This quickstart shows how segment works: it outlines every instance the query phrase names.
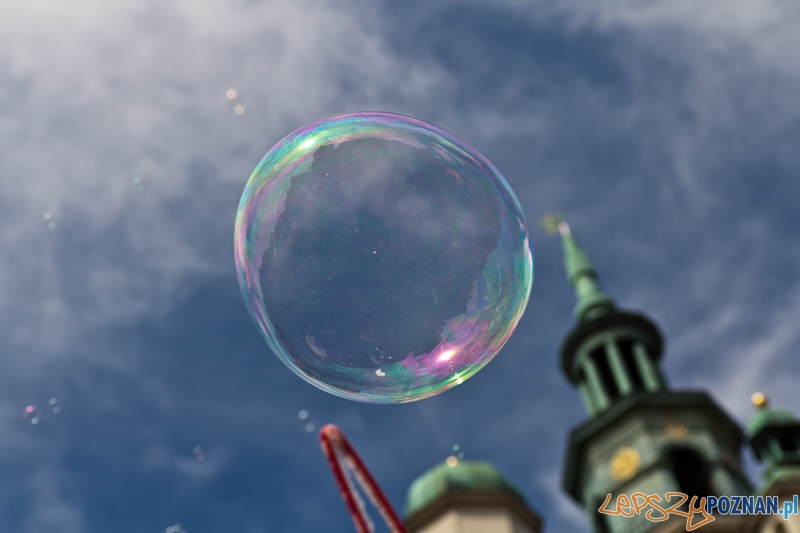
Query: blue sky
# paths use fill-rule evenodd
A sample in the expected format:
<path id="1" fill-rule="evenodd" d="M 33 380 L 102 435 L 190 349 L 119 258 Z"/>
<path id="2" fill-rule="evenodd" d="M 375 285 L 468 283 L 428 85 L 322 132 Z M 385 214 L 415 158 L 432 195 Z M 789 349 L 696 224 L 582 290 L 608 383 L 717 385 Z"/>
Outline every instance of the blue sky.
<path id="1" fill-rule="evenodd" d="M 314 435 L 302 430 L 296 415 L 305 408 L 317 424 L 332 422 L 341 426 L 400 510 L 410 481 L 461 445 L 468 458 L 491 460 L 546 517 L 546 531 L 587 532 L 582 513 L 559 490 L 566 433 L 585 417 L 577 394 L 558 372 L 557 349 L 572 324 L 573 297 L 562 272 L 559 242 L 535 226 L 544 210 L 562 210 L 594 261 L 606 289 L 622 306 L 644 311 L 657 321 L 667 338 L 665 369 L 675 388 L 706 388 L 742 424 L 750 417 L 749 395 L 761 389 L 779 406 L 799 411 L 800 273 L 800 149 L 800 6 L 779 0 L 682 0 L 380 1 L 234 0 L 139 2 L 0 1 L 0 477 L 0 530 L 24 533 L 159 532 L 178 522 L 191 533 L 353 531 Z M 232 236 L 235 208 L 249 174 L 270 147 L 293 129 L 322 116 L 359 110 L 395 111 L 437 124 L 463 138 L 491 160 L 514 188 L 531 224 L 536 270 L 531 302 L 517 332 L 497 358 L 465 384 L 429 400 L 402 406 L 363 405 L 329 396 L 298 379 L 267 349 L 246 312 L 233 271 Z M 35 405 L 42 421 L 34 426 L 21 415 L 27 405 Z M 62 410 L 54 415 L 46 405 L 56 397 Z M 201 445 L 206 461 L 197 462 L 193 447 Z M 234 102 L 224 96 L 231 87 L 239 93 Z"/>

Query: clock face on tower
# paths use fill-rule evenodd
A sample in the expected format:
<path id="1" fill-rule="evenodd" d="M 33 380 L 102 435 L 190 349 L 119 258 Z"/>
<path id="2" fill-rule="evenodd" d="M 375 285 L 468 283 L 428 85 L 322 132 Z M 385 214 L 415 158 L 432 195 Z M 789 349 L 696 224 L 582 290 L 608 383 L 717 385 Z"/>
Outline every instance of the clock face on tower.
<path id="1" fill-rule="evenodd" d="M 616 453 L 612 459 L 610 466 L 610 472 L 613 477 L 618 480 L 627 480 L 632 478 L 637 472 L 641 462 L 639 453 L 635 449 L 628 447 L 621 447 Z"/>

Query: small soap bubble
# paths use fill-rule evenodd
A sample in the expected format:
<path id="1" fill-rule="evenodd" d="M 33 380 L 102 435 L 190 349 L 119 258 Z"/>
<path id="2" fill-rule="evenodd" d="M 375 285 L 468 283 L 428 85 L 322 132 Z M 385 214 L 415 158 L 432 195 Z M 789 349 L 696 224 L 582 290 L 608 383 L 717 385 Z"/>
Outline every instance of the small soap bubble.
<path id="1" fill-rule="evenodd" d="M 55 412 L 56 414 L 60 412 L 61 408 L 60 406 L 54 406 L 52 410 L 54 414 Z"/>
<path id="2" fill-rule="evenodd" d="M 38 424 L 40 420 L 38 413 L 33 405 L 28 405 L 23 412 L 23 417 L 29 420 L 32 425 Z"/>
<path id="3" fill-rule="evenodd" d="M 455 467 L 458 463 L 458 458 L 455 456 L 453 456 L 452 455 L 447 457 L 446 462 L 447 466 L 450 467 Z"/>
<path id="4" fill-rule="evenodd" d="M 53 406 L 57 404 L 57 399 L 54 397 L 50 399 L 49 402 L 50 405 Z"/>
<path id="5" fill-rule="evenodd" d="M 52 218 L 52 214 L 50 212 L 46 212 L 45 214 L 44 212 L 44 219 L 46 220 L 50 220 Z"/>
<path id="6" fill-rule="evenodd" d="M 461 447 L 457 444 L 456 444 L 454 445 L 453 446 L 453 451 L 457 452 L 460 448 Z"/>
<path id="7" fill-rule="evenodd" d="M 56 223 L 51 221 L 48 225 L 49 229 L 55 229 L 56 225 Z"/>
<path id="8" fill-rule="evenodd" d="M 237 92 L 233 89 L 229 89 L 228 91 L 227 89 L 226 95 L 229 100 L 232 100 L 236 98 L 237 94 Z"/>
<path id="9" fill-rule="evenodd" d="M 133 182 L 136 186 L 137 185 L 141 184 L 141 178 L 137 177 L 136 176 L 133 180 Z"/>
<path id="10" fill-rule="evenodd" d="M 198 445 L 193 448 L 193 452 L 195 455 L 196 459 L 199 463 L 204 461 L 206 457 L 202 450 L 201 446 Z"/>
<path id="11" fill-rule="evenodd" d="M 234 110 L 237 115 L 241 115 L 244 113 L 245 109 L 243 105 L 240 104 L 235 106 Z"/>
<path id="12" fill-rule="evenodd" d="M 438 127 L 411 118 L 384 113 L 355 113 L 321 119 L 292 132 L 267 153 L 250 177 L 239 204 L 235 233 L 235 256 L 238 279 L 248 309 L 267 344 L 292 371 L 319 388 L 343 398 L 376 403 L 403 403 L 430 397 L 459 384 L 477 372 L 497 354 L 515 330 L 527 304 L 533 277 L 533 259 L 527 225 L 517 198 L 497 170 L 474 148 Z"/>
<path id="13" fill-rule="evenodd" d="M 459 459 L 463 459 L 464 455 L 464 453 L 463 452 L 459 452 L 457 455 L 458 460 Z"/>
<path id="14" fill-rule="evenodd" d="M 314 432 L 316 428 L 321 426 L 311 412 L 307 410 L 303 409 L 298 414 L 296 419 L 298 426 L 302 432 L 309 433 Z"/>

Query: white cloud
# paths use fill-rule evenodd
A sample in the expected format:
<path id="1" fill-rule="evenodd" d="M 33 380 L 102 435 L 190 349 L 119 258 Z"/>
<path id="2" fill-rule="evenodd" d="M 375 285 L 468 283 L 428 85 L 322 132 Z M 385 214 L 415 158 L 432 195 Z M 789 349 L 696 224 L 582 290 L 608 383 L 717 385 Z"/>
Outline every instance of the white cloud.
<path id="1" fill-rule="evenodd" d="M 171 209 L 177 199 L 219 196 L 219 191 L 241 188 L 260 157 L 288 131 L 320 116 L 366 107 L 400 107 L 427 94 L 440 80 L 437 71 L 394 57 L 376 32 L 352 14 L 353 4 L 291 1 L 262 2 L 216 1 L 199 6 L 193 2 L 107 3 L 87 1 L 66 5 L 56 2 L 2 3 L 0 61 L 4 68 L 0 105 L 5 111 L 0 126 L 1 205 L 9 205 L 0 234 L 0 317 L 16 325 L 12 340 L 18 345 L 52 352 L 90 328 L 162 312 L 179 298 L 189 277 L 230 271 L 231 263 L 201 252 L 186 237 L 200 219 L 214 228 L 232 228 L 235 204 L 212 205 L 218 213 L 191 213 L 181 221 Z M 188 169 L 198 160 L 214 163 L 207 190 L 193 191 Z M 239 93 L 236 102 L 227 101 L 225 91 L 233 86 Z M 64 293 L 81 291 L 79 309 Z M 55 229 L 48 229 L 43 213 L 52 212 Z M 244 104 L 244 116 L 233 114 L 233 103 Z M 139 178 L 145 190 L 138 192 L 132 179 Z M 195 209 L 209 206 L 199 199 Z"/>
<path id="2" fill-rule="evenodd" d="M 62 483 L 54 475 L 55 471 L 51 465 L 42 465 L 30 478 L 28 484 L 23 489 L 32 496 L 31 501 L 32 507 L 28 521 L 25 525 L 26 530 L 47 533 L 79 533 L 86 530 L 83 509 L 74 502 L 70 502 L 62 492 Z"/>

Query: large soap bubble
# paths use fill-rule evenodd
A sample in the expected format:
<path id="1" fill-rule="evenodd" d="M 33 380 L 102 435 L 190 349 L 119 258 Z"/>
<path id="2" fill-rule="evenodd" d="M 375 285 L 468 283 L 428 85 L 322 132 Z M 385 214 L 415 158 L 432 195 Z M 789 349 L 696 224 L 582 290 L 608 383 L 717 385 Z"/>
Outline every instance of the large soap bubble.
<path id="1" fill-rule="evenodd" d="M 494 357 L 512 335 L 527 305 L 533 277 L 533 259 L 527 227 L 520 205 L 503 177 L 480 153 L 450 133 L 419 120 L 387 113 L 356 113 L 320 119 L 289 134 L 266 154 L 247 182 L 236 217 L 235 256 L 238 278 L 248 308 L 266 342 L 285 364 L 304 379 L 327 392 L 349 399 L 379 403 L 403 403 L 430 397 L 465 381 Z"/>

